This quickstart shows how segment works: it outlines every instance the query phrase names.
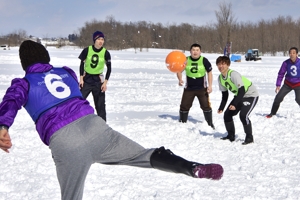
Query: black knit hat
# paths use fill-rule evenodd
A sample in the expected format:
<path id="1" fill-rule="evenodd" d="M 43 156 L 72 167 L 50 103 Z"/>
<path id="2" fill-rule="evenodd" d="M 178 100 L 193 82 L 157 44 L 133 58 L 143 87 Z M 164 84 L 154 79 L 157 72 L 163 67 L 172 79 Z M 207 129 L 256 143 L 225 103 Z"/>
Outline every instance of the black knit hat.
<path id="1" fill-rule="evenodd" d="M 93 33 L 93 42 L 95 43 L 96 40 L 101 37 L 104 38 L 105 38 L 104 35 L 101 31 L 97 31 Z"/>
<path id="2" fill-rule="evenodd" d="M 49 63 L 50 61 L 50 59 L 49 54 L 45 47 L 41 44 L 30 40 L 27 40 L 21 43 L 19 50 L 19 55 L 21 62 L 22 67 L 24 71 L 30 66 L 36 63 Z"/>

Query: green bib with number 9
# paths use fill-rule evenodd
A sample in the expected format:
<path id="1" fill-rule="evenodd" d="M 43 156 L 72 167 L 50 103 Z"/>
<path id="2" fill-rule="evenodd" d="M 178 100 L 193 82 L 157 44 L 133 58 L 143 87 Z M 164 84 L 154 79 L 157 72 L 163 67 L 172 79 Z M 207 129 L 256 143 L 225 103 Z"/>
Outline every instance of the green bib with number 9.
<path id="1" fill-rule="evenodd" d="M 104 47 L 100 52 L 96 52 L 94 51 L 92 46 L 89 46 L 88 50 L 88 54 L 86 59 L 85 62 L 84 70 L 88 73 L 91 74 L 102 74 L 104 70 L 105 61 L 104 57 L 106 50 Z"/>

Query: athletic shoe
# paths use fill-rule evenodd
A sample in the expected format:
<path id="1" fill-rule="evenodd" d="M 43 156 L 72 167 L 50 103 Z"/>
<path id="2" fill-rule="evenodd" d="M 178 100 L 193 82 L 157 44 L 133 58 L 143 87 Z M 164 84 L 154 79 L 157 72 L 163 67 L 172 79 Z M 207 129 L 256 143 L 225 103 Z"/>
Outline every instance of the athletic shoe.
<path id="1" fill-rule="evenodd" d="M 267 116 L 266 114 L 266 118 L 272 118 L 273 115 L 272 114 L 268 114 Z"/>
<path id="2" fill-rule="evenodd" d="M 196 178 L 205 178 L 209 179 L 218 180 L 222 178 L 223 174 L 223 167 L 221 165 L 217 164 L 206 164 L 202 165 L 200 164 L 196 166 L 195 166 L 193 170 L 194 176 Z"/>

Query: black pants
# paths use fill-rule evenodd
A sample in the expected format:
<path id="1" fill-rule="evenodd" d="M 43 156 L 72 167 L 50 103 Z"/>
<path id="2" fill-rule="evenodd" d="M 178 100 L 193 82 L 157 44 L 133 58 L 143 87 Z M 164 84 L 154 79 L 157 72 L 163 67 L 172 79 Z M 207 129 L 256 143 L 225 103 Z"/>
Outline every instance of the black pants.
<path id="1" fill-rule="evenodd" d="M 193 102 L 195 97 L 197 97 L 201 108 L 203 111 L 210 111 L 211 109 L 211 105 L 209 100 L 209 96 L 206 88 L 204 88 L 200 90 L 188 90 L 184 89 L 180 106 L 180 110 L 183 111 L 189 111 L 192 106 Z"/>
<path id="2" fill-rule="evenodd" d="M 227 108 L 224 114 L 224 119 L 225 123 L 234 121 L 233 120 L 233 116 L 237 115 L 240 111 L 239 117 L 240 115 L 240 119 L 243 125 L 247 125 L 251 122 L 249 118 L 249 116 L 251 112 L 256 105 L 259 97 L 249 97 L 247 98 L 243 98 L 241 102 L 236 106 L 236 110 L 229 110 L 229 105 Z M 231 104 L 232 103 L 228 104 L 231 105 Z"/>
<path id="3" fill-rule="evenodd" d="M 284 99 L 284 98 L 287 94 L 293 90 L 294 90 L 295 94 L 295 100 L 300 107 L 300 87 L 292 88 L 289 86 L 285 84 L 284 83 L 275 97 L 272 108 L 271 113 L 271 114 L 275 115 L 277 112 L 281 103 Z"/>
<path id="4" fill-rule="evenodd" d="M 106 113 L 105 96 L 105 92 L 102 92 L 101 90 L 102 82 L 101 84 L 100 82 L 93 85 L 87 84 L 89 83 L 84 83 L 82 89 L 81 87 L 81 92 L 83 96 L 84 99 L 86 99 L 90 93 L 91 91 L 93 96 L 96 111 L 98 116 L 99 116 L 104 120 L 106 121 Z"/>

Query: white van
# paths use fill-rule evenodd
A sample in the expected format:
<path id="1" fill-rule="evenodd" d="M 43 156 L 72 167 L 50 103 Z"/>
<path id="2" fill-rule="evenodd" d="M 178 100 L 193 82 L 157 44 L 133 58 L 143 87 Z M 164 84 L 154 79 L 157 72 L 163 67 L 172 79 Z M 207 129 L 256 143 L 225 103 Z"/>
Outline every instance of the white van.
<path id="1" fill-rule="evenodd" d="M 0 48 L 2 50 L 10 50 L 10 47 L 9 46 L 5 44 L 6 45 L 1 45 Z"/>

